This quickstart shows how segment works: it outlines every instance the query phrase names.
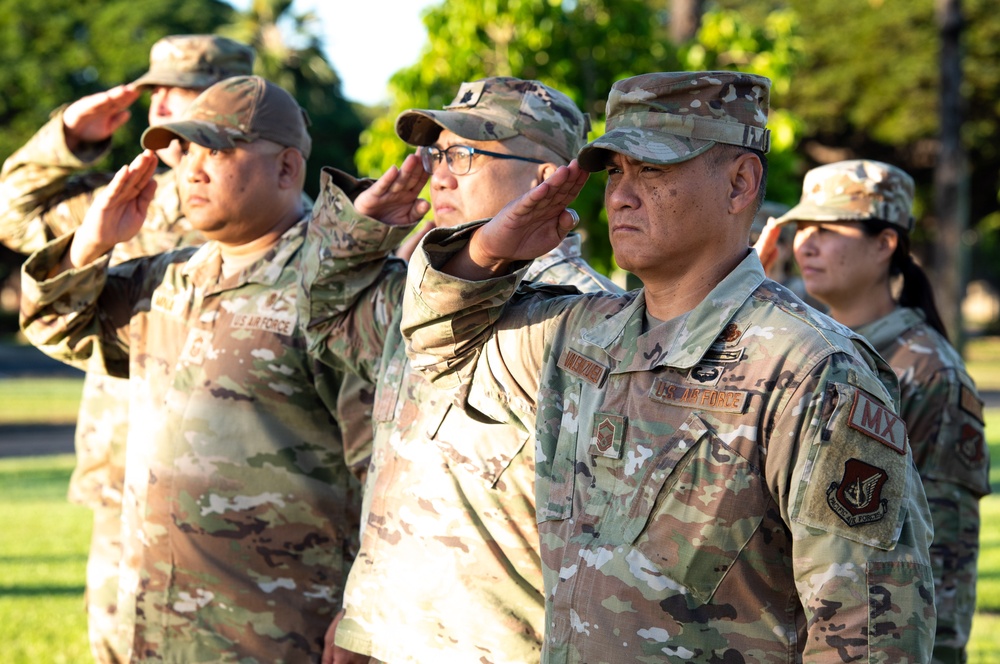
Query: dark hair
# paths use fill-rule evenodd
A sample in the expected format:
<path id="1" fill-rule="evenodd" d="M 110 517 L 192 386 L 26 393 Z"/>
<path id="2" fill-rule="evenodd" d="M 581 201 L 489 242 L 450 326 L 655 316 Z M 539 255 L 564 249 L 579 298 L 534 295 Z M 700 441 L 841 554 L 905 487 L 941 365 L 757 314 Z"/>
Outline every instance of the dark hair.
<path id="1" fill-rule="evenodd" d="M 879 219 L 868 219 L 861 222 L 862 230 L 870 237 L 874 237 L 887 229 L 894 231 L 898 239 L 895 250 L 890 260 L 889 272 L 890 276 L 901 276 L 903 280 L 899 302 L 901 306 L 919 309 L 923 312 L 927 323 L 947 340 L 948 334 L 937 309 L 931 284 L 924 270 L 914 261 L 910 251 L 910 240 L 909 233 L 890 223 Z"/>
<path id="2" fill-rule="evenodd" d="M 749 153 L 757 156 L 762 166 L 762 174 L 760 186 L 758 188 L 753 214 L 756 216 L 765 200 L 768 174 L 768 162 L 766 154 L 759 150 L 736 145 L 720 143 L 716 143 L 715 147 L 711 151 L 714 158 L 712 163 L 717 167 L 727 160 L 734 160 L 741 155 Z"/>

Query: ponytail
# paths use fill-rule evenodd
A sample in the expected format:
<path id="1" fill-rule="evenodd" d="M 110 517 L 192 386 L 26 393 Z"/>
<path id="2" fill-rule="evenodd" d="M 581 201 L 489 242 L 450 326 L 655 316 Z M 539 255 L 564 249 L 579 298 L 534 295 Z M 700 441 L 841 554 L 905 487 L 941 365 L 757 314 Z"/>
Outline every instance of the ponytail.
<path id="1" fill-rule="evenodd" d="M 896 248 L 890 260 L 889 273 L 891 277 L 902 276 L 902 289 L 899 299 L 899 306 L 917 309 L 923 312 L 926 322 L 947 340 L 948 334 L 936 306 L 932 286 L 924 270 L 914 261 L 910 251 L 910 240 L 909 233 L 895 225 L 881 220 L 871 219 L 862 222 L 864 232 L 871 237 L 877 236 L 882 230 L 889 229 L 895 232 L 898 239 Z"/>

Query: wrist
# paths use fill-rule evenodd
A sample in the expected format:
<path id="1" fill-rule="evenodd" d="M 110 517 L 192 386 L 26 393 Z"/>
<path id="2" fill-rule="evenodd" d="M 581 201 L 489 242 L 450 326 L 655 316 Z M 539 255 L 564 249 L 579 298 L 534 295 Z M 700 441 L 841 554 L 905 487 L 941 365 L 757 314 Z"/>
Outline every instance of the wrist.
<path id="1" fill-rule="evenodd" d="M 510 273 L 513 261 L 491 255 L 484 247 L 481 241 L 481 234 L 482 226 L 474 232 L 469 241 L 468 246 L 469 259 L 480 269 L 485 273 L 492 277 L 504 275 Z"/>

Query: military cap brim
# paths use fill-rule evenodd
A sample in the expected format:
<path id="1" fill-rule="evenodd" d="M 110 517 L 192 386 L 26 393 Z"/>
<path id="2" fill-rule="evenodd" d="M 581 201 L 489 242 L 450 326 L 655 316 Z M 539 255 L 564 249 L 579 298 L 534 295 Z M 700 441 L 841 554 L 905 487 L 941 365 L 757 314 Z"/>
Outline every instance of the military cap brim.
<path id="1" fill-rule="evenodd" d="M 578 156 L 578 162 L 583 169 L 590 172 L 597 172 L 605 169 L 609 152 L 618 153 L 646 163 L 661 165 L 679 163 L 696 157 L 715 145 L 715 141 L 686 137 L 653 130 L 633 127 L 621 127 L 609 131 L 599 138 L 582 147 Z"/>
<path id="2" fill-rule="evenodd" d="M 466 111 L 437 111 L 418 109 L 405 111 L 398 116 L 396 123 L 396 132 L 400 139 L 408 144 L 416 146 L 425 146 L 433 144 L 438 138 L 442 130 L 446 129 L 463 138 L 478 141 L 495 141 L 508 139 L 520 134 L 515 128 L 491 121 L 479 113 L 473 113 Z"/>
<path id="3" fill-rule="evenodd" d="M 237 147 L 237 141 L 251 142 L 257 139 L 256 135 L 241 132 L 209 122 L 204 121 L 190 120 L 147 128 L 141 138 L 141 146 L 147 149 L 158 150 L 168 147 L 173 140 L 180 138 L 211 149 L 232 149 Z"/>

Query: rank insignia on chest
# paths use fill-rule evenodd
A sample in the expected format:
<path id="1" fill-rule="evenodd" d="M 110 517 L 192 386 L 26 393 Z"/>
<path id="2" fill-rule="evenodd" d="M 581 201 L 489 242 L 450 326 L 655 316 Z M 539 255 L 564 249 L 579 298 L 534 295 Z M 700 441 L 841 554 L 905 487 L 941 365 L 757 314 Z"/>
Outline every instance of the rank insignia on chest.
<path id="1" fill-rule="evenodd" d="M 596 386 L 601 387 L 608 376 L 609 368 L 572 349 L 567 349 L 560 358 L 558 366 L 564 370 L 575 375 Z"/>
<path id="2" fill-rule="evenodd" d="M 850 427 L 881 443 L 901 455 L 906 455 L 906 431 L 904 421 L 862 390 L 856 390 L 848 423 Z"/>
<path id="3" fill-rule="evenodd" d="M 622 448 L 626 425 L 626 418 L 620 415 L 605 413 L 594 413 L 593 426 L 589 451 L 592 456 L 602 456 L 616 459 L 621 458 Z"/>
<path id="4" fill-rule="evenodd" d="M 888 508 L 888 501 L 881 498 L 881 491 L 889 477 L 885 470 L 851 457 L 845 463 L 844 474 L 840 482 L 832 482 L 827 490 L 827 502 L 831 509 L 846 523 L 852 527 L 878 521 L 884 517 Z"/>

